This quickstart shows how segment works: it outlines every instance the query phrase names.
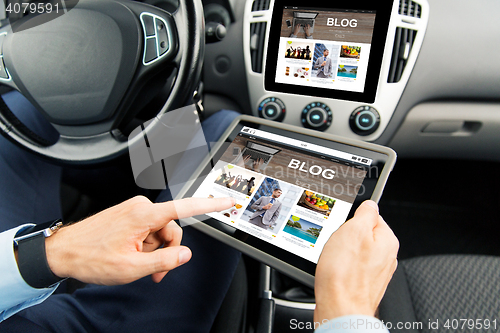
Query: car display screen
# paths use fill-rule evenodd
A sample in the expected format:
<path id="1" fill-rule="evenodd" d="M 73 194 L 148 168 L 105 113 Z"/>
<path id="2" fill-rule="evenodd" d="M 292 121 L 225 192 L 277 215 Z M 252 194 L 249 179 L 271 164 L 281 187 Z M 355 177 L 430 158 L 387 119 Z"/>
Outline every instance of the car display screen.
<path id="1" fill-rule="evenodd" d="M 269 42 L 265 78 L 266 89 L 299 94 L 369 102 L 373 102 L 375 97 L 381 62 L 390 13 L 390 6 L 368 5 L 364 8 L 361 3 L 355 8 L 327 8 L 306 6 L 284 5 L 277 7 L 284 1 L 278 1 L 275 6 Z"/>
<path id="2" fill-rule="evenodd" d="M 372 11 L 363 12 L 351 11 L 332 11 L 284 6 L 280 38 L 277 69 L 275 81 L 279 83 L 360 92 L 364 92 L 369 57 L 376 13 Z"/>

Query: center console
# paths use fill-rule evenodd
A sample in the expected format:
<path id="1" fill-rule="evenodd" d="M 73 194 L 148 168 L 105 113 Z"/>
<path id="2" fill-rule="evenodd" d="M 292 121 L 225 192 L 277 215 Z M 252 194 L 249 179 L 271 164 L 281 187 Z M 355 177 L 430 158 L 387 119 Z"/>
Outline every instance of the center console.
<path id="1" fill-rule="evenodd" d="M 381 27 L 376 24 L 387 12 L 370 8 L 360 8 L 359 4 L 341 8 L 304 7 L 291 1 L 289 6 L 280 0 L 251 0 L 246 3 L 243 32 L 245 64 L 253 115 L 268 119 L 338 135 L 369 141 L 374 141 L 381 135 L 389 122 L 407 83 L 422 44 L 429 15 L 429 7 L 426 0 L 403 0 L 391 2 L 385 7 L 390 14 L 386 31 L 380 36 Z"/>

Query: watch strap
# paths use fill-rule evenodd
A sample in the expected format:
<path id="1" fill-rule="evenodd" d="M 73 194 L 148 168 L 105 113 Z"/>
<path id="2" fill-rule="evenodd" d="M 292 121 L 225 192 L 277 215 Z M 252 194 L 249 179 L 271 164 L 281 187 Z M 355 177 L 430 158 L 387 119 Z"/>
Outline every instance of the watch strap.
<path id="1" fill-rule="evenodd" d="M 23 239 L 18 241 L 18 265 L 21 275 L 27 284 L 34 288 L 47 288 L 59 282 L 64 279 L 53 274 L 47 262 L 45 246 L 45 237 L 42 231 L 28 238 Z"/>

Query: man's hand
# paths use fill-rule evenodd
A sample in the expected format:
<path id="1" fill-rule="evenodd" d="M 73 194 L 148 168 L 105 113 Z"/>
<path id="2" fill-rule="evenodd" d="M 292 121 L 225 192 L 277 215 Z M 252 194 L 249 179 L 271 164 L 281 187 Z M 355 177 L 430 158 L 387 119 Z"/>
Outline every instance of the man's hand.
<path id="1" fill-rule="evenodd" d="M 298 35 L 300 31 L 300 24 L 296 24 L 294 28 L 294 30 L 293 35 L 298 36 Z"/>
<path id="2" fill-rule="evenodd" d="M 306 24 L 304 28 L 305 33 L 306 37 L 310 37 L 311 35 L 310 31 L 312 27 L 311 26 L 310 24 Z"/>
<path id="3" fill-rule="evenodd" d="M 377 204 L 372 201 L 365 201 L 356 211 L 354 217 L 343 225 L 332 235 L 322 251 L 317 267 L 315 284 L 316 306 L 313 320 L 320 322 L 342 316 L 356 314 L 373 316 L 384 294 L 388 284 L 397 266 L 397 254 L 399 247 L 399 243 L 393 232 L 379 214 Z"/>
<path id="4" fill-rule="evenodd" d="M 261 171 L 260 170 L 261 165 L 265 162 L 264 161 L 262 158 L 258 158 L 258 159 L 253 161 L 253 170 L 257 172 Z"/>
<path id="5" fill-rule="evenodd" d="M 71 277 L 87 283 L 106 285 L 126 284 L 151 274 L 153 281 L 160 282 L 169 271 L 189 261 L 192 255 L 190 249 L 180 245 L 182 237 L 182 230 L 174 220 L 215 211 L 219 211 L 232 207 L 235 202 L 232 198 L 198 199 L 193 198 L 154 204 L 145 197 L 138 196 L 101 212 L 78 223 L 63 228 L 46 240 L 46 250 L 49 266 L 55 275 L 62 277 Z"/>
<path id="6" fill-rule="evenodd" d="M 271 202 L 270 204 L 269 202 L 268 204 L 262 207 L 262 209 L 267 210 L 271 208 L 272 206 Z"/>
<path id="7" fill-rule="evenodd" d="M 323 61 L 322 65 L 320 66 L 323 67 L 326 65 L 326 61 Z"/>
<path id="8" fill-rule="evenodd" d="M 239 159 L 237 163 L 235 164 L 238 166 L 242 168 L 245 168 L 245 164 L 246 164 L 249 159 L 250 161 L 251 156 L 250 155 L 246 155 L 239 158 Z"/>

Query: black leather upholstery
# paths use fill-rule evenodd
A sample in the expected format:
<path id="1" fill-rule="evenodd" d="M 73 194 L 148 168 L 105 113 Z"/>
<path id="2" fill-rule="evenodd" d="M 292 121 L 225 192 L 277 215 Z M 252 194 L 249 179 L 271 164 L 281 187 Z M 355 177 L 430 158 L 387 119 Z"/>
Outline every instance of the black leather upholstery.
<path id="1" fill-rule="evenodd" d="M 500 330 L 500 257 L 469 255 L 439 255 L 402 260 L 389 286 L 380 306 L 380 319 L 392 324 L 391 332 L 495 332 Z M 470 330 L 467 324 L 462 328 L 461 318 L 466 319 L 497 320 L 497 327 L 487 330 L 476 327 Z M 415 326 L 410 329 L 398 329 L 395 325 L 399 322 L 405 323 L 422 322 L 422 328 Z M 457 319 L 460 323 L 457 329 L 443 327 L 448 319 L 450 326 L 453 319 Z M 438 320 L 439 328 L 429 327 L 429 323 L 434 323 Z"/>
<path id="2" fill-rule="evenodd" d="M 241 258 L 234 275 L 233 279 L 217 315 L 210 331 L 210 333 L 221 333 L 232 332 L 236 333 L 245 331 L 248 287 L 248 282 L 246 269 L 244 259 Z"/>

